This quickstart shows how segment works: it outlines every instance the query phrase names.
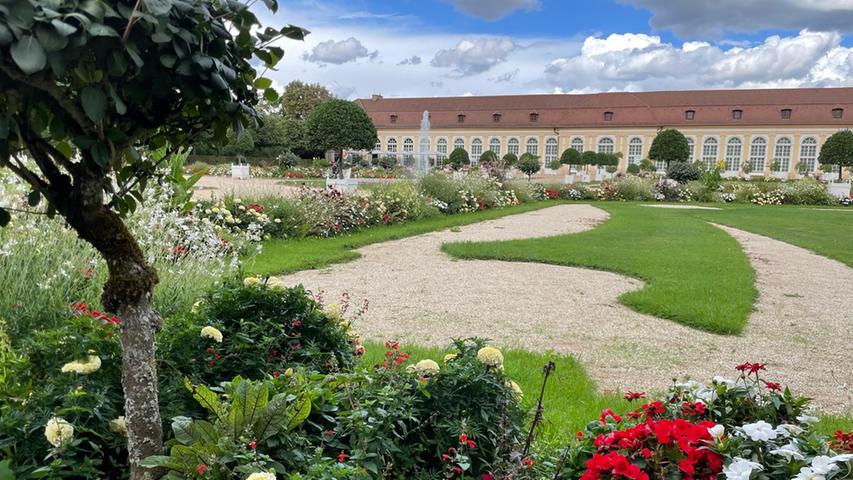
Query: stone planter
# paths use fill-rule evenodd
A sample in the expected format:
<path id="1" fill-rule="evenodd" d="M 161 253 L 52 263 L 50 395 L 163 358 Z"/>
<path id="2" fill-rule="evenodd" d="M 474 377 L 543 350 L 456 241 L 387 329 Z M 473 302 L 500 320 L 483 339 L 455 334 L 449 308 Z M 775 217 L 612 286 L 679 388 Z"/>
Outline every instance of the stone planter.
<path id="1" fill-rule="evenodd" d="M 250 167 L 248 164 L 244 165 L 232 164 L 231 167 L 231 177 L 233 178 L 246 179 L 250 178 Z"/>
<path id="2" fill-rule="evenodd" d="M 356 192 L 358 187 L 358 179 L 346 178 L 348 179 L 328 178 L 326 180 L 326 186 L 327 188 L 339 191 L 341 193 L 347 194 L 351 194 Z"/>
<path id="3" fill-rule="evenodd" d="M 848 181 L 839 182 L 835 181 L 836 182 L 829 182 L 827 185 L 828 191 L 830 195 L 840 198 L 845 198 L 850 196 L 851 187 L 851 183 Z"/>

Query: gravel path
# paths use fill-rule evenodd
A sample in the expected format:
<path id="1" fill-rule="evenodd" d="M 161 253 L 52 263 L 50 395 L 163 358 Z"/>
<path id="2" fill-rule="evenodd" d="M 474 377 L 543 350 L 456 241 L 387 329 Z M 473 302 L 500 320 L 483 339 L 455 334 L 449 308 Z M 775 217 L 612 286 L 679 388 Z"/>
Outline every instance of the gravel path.
<path id="1" fill-rule="evenodd" d="M 236 179 L 229 176 L 203 176 L 196 185 L 194 197 L 199 200 L 208 200 L 214 198 L 222 198 L 229 195 L 255 197 L 268 196 L 294 196 L 298 190 L 299 186 L 293 183 L 286 185 L 281 183 L 281 179 L 269 178 Z"/>
<path id="2" fill-rule="evenodd" d="M 713 335 L 632 311 L 617 302 L 619 294 L 642 287 L 642 282 L 622 275 L 585 269 L 539 264 L 492 261 L 456 261 L 438 250 L 443 243 L 457 241 L 499 240 L 550 236 L 585 231 L 608 217 L 606 213 L 589 205 L 563 205 L 464 227 L 458 232 L 444 231 L 363 247 L 361 259 L 322 270 L 301 272 L 282 278 L 290 284 L 302 283 L 314 291 L 324 291 L 328 300 L 347 290 L 353 299 L 369 298 L 372 311 L 356 325 L 366 338 L 381 341 L 395 337 L 413 343 L 444 346 L 454 337 L 480 336 L 492 339 L 496 344 L 536 351 L 552 350 L 578 356 L 603 391 L 664 389 L 675 376 L 707 379 L 715 375 L 734 376 L 733 366 L 744 361 L 767 362 L 769 379 L 782 381 L 815 399 L 817 407 L 834 412 L 853 410 L 849 389 L 853 384 L 853 268 L 785 243 L 722 226 L 743 245 L 756 271 L 760 296 L 745 332 L 740 337 Z"/>

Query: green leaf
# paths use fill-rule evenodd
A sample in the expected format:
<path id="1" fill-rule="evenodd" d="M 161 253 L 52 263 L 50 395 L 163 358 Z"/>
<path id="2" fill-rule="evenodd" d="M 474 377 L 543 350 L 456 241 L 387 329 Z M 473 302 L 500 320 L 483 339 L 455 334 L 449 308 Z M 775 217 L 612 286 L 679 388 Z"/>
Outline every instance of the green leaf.
<path id="1" fill-rule="evenodd" d="M 0 23 L 0 46 L 5 46 L 11 44 L 14 38 L 12 33 L 10 29 L 6 26 Z"/>
<path id="2" fill-rule="evenodd" d="M 169 68 L 173 68 L 178 59 L 177 60 L 177 56 L 170 54 L 165 54 L 160 56 L 160 62 L 164 67 Z"/>
<path id="3" fill-rule="evenodd" d="M 25 74 L 30 75 L 43 70 L 47 62 L 46 52 L 40 43 L 31 35 L 25 35 L 12 45 L 10 52 L 13 60 L 16 64 Z"/>
<path id="4" fill-rule="evenodd" d="M 193 397 L 202 407 L 216 415 L 221 420 L 223 413 L 223 408 L 216 393 L 212 392 L 209 388 L 203 385 L 194 386 L 189 380 L 185 378 L 184 382 L 187 389 L 192 393 Z"/>
<path id="5" fill-rule="evenodd" d="M 65 142 L 61 142 L 54 146 L 56 149 L 68 158 L 70 158 L 73 154 L 73 147 L 69 143 Z"/>
<path id="6" fill-rule="evenodd" d="M 11 220 L 11 216 L 9 212 L 3 208 L 1 206 L 0 209 L 0 227 L 4 227 L 8 225 Z"/>
<path id="7" fill-rule="evenodd" d="M 69 36 L 73 34 L 77 31 L 76 27 L 70 24 L 58 19 L 53 19 L 50 24 L 55 28 L 57 32 L 64 36 Z"/>
<path id="8" fill-rule="evenodd" d="M 168 15 L 172 7 L 172 3 L 171 0 L 143 0 L 143 4 L 148 12 L 156 16 Z"/>
<path id="9" fill-rule="evenodd" d="M 254 86 L 259 89 L 266 89 L 271 87 L 272 85 L 272 80 L 268 78 L 264 77 L 260 77 L 254 80 Z"/>
<path id="10" fill-rule="evenodd" d="M 91 36 L 98 36 L 119 37 L 118 33 L 112 28 L 103 24 L 97 23 L 90 26 L 87 31 Z"/>
<path id="11" fill-rule="evenodd" d="M 61 50 L 68 45 L 68 38 L 47 24 L 39 24 L 36 28 L 36 34 L 40 44 L 42 45 L 46 52 L 56 52 Z"/>
<path id="12" fill-rule="evenodd" d="M 115 105 L 116 111 L 119 115 L 124 115 L 127 111 L 127 106 L 123 101 L 118 95 L 114 88 L 110 84 L 109 89 L 110 95 Z"/>
<path id="13" fill-rule="evenodd" d="M 99 123 L 103 120 L 107 106 L 107 99 L 105 94 L 100 88 L 92 86 L 84 88 L 81 93 L 81 100 L 84 111 L 89 118 L 95 123 Z"/>
<path id="14" fill-rule="evenodd" d="M 246 432 L 255 422 L 267 405 L 269 397 L 269 386 L 265 383 L 255 384 L 249 381 L 243 381 L 236 385 L 236 390 L 231 397 L 232 403 L 228 411 L 227 420 L 227 427 L 229 431 L 233 436 L 232 438 L 236 440 Z"/>
<path id="15" fill-rule="evenodd" d="M 275 89 L 271 88 L 267 88 L 264 92 L 264 96 L 266 100 L 270 102 L 274 102 L 278 100 L 279 96 L 277 91 Z"/>
<path id="16" fill-rule="evenodd" d="M 288 25 L 280 30 L 281 35 L 291 39 L 298 40 L 303 40 L 311 32 L 303 28 L 292 25 Z"/>
<path id="17" fill-rule="evenodd" d="M 41 194 L 38 190 L 34 190 L 29 193 L 27 197 L 29 206 L 34 207 L 38 205 L 41 199 Z"/>
<path id="18" fill-rule="evenodd" d="M 0 480 L 15 480 L 15 475 L 10 466 L 12 460 L 5 460 L 0 463 Z"/>
<path id="19" fill-rule="evenodd" d="M 108 148 L 105 144 L 101 143 L 97 143 L 92 147 L 91 152 L 93 158 L 98 165 L 102 167 L 106 167 L 109 163 L 110 157 Z"/>

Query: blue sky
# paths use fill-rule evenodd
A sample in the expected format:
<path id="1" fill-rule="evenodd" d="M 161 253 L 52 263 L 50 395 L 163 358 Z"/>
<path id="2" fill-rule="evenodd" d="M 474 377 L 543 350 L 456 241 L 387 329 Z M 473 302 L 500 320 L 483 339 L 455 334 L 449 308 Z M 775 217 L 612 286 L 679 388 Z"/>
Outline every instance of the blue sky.
<path id="1" fill-rule="evenodd" d="M 376 92 L 388 96 L 468 95 L 672 89 L 822 86 L 853 85 L 853 0 L 591 0 L 587 1 L 539 0 L 282 0 L 279 13 L 273 16 L 263 15 L 268 24 L 294 23 L 313 31 L 305 42 L 282 42 L 288 54 L 275 78 L 280 85 L 294 79 L 322 83 L 344 98 L 364 97 Z"/>

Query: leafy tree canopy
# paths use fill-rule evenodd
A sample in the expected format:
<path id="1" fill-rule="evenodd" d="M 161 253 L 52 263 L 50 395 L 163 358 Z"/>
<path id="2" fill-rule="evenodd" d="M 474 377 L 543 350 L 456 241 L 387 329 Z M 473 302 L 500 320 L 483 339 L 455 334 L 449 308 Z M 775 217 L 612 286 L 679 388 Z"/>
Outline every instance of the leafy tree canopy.
<path id="1" fill-rule="evenodd" d="M 838 165 L 839 180 L 842 178 L 844 167 L 853 167 L 853 132 L 849 130 L 843 130 L 831 135 L 825 142 L 821 149 L 819 157 L 819 162 L 823 165 Z"/>
<path id="2" fill-rule="evenodd" d="M 580 165 L 596 165 L 598 161 L 598 152 L 588 150 L 583 152 L 581 156 L 581 161 Z"/>
<path id="3" fill-rule="evenodd" d="M 361 107 L 351 101 L 332 99 L 321 104 L 311 112 L 306 121 L 307 142 L 311 148 L 322 151 L 333 150 L 338 151 L 346 149 L 371 150 L 377 141 L 377 131 L 371 119 Z"/>
<path id="4" fill-rule="evenodd" d="M 281 104 L 282 112 L 287 119 L 299 120 L 303 120 L 307 119 L 311 112 L 321 104 L 326 101 L 335 98 L 327 88 L 319 84 L 311 84 L 296 80 L 288 84 L 283 91 L 281 98 Z"/>
<path id="5" fill-rule="evenodd" d="M 567 165 L 580 165 L 582 156 L 580 152 L 579 152 L 573 148 L 567 148 L 562 154 L 560 159 L 560 163 Z"/>
<path id="6" fill-rule="evenodd" d="M 668 166 L 670 162 L 686 162 L 690 156 L 690 148 L 688 140 L 681 132 L 676 129 L 667 129 L 658 133 L 651 146 L 648 157 L 652 160 L 657 161 L 665 161 Z"/>
<path id="7" fill-rule="evenodd" d="M 454 170 L 458 171 L 464 167 L 470 165 L 470 160 L 468 152 L 463 148 L 459 147 L 454 149 L 446 160 L 445 164 L 450 166 Z"/>
<path id="8" fill-rule="evenodd" d="M 523 173 L 528 176 L 528 180 L 542 168 L 542 163 L 540 159 L 536 156 L 529 153 L 524 153 L 519 160 L 516 166 Z"/>

